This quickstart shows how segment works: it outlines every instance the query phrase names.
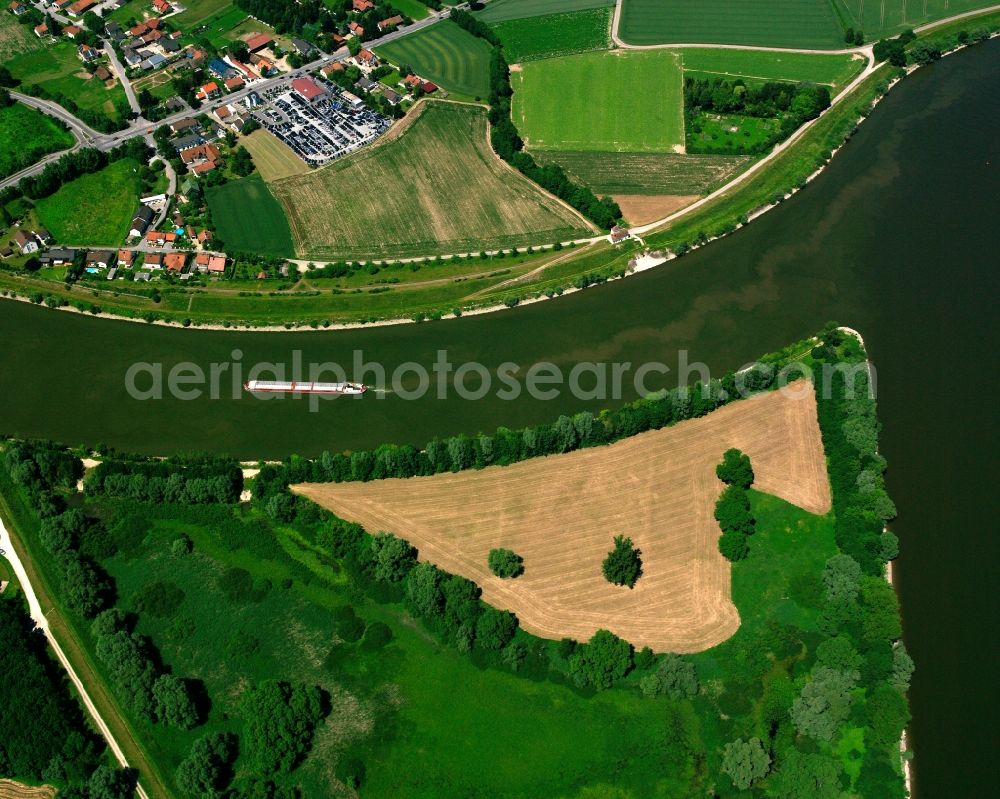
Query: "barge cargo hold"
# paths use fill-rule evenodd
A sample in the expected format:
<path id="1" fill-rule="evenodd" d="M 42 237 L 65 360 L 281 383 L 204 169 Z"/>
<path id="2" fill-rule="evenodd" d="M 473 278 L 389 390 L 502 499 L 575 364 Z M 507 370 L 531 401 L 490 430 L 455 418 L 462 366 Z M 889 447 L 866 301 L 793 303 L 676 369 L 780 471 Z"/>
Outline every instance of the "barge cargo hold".
<path id="1" fill-rule="evenodd" d="M 278 393 L 301 394 L 346 395 L 360 395 L 369 389 L 366 385 L 358 383 L 336 383 L 250 380 L 244 383 L 244 389 L 251 393 Z"/>

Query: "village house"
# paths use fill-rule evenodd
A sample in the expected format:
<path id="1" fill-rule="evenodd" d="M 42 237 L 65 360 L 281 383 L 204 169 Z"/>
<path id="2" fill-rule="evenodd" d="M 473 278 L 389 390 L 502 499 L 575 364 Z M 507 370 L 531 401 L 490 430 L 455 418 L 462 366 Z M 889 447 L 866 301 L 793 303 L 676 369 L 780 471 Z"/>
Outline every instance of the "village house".
<path id="1" fill-rule="evenodd" d="M 609 236 L 610 243 L 617 244 L 630 238 L 631 236 L 630 230 L 627 228 L 615 225 L 611 229 Z"/>
<path id="2" fill-rule="evenodd" d="M 189 117 L 185 117 L 170 124 L 169 126 L 171 133 L 175 135 L 187 130 L 196 129 L 200 126 L 196 119 Z"/>
<path id="3" fill-rule="evenodd" d="M 163 66 L 167 63 L 167 59 L 162 55 L 158 53 L 148 55 L 141 63 L 139 67 L 145 70 L 154 70 Z"/>
<path id="4" fill-rule="evenodd" d="M 75 260 L 75 251 L 67 249 L 52 249 L 40 255 L 40 260 L 43 265 L 52 266 L 58 266 L 70 264 Z"/>
<path id="5" fill-rule="evenodd" d="M 379 87 L 380 84 L 366 77 L 362 77 L 354 84 L 354 88 L 360 90 L 367 92 L 370 92 Z"/>
<path id="6" fill-rule="evenodd" d="M 152 0 L 152 6 L 155 12 L 161 14 L 166 14 L 172 11 L 172 5 L 166 0 Z"/>
<path id="7" fill-rule="evenodd" d="M 358 53 L 354 60 L 359 67 L 366 69 L 370 69 L 379 66 L 379 59 L 369 50 L 362 48 Z"/>
<path id="8" fill-rule="evenodd" d="M 78 56 L 86 63 L 90 62 L 99 58 L 99 52 L 94 48 L 87 44 L 81 44 L 78 48 Z"/>
<path id="9" fill-rule="evenodd" d="M 224 85 L 226 90 L 229 92 L 237 91 L 245 86 L 245 82 L 242 77 L 236 76 L 225 81 Z"/>
<path id="10" fill-rule="evenodd" d="M 213 144 L 203 144 L 180 151 L 182 160 L 194 174 L 200 175 L 215 169 L 220 157 L 220 152 L 217 146 Z"/>
<path id="11" fill-rule="evenodd" d="M 30 236 L 21 230 L 17 230 L 13 237 L 13 241 L 19 248 L 23 254 L 27 254 L 39 251 L 39 244 L 33 236 Z"/>
<path id="12" fill-rule="evenodd" d="M 272 43 L 273 39 L 269 34 L 261 33 L 248 38 L 245 43 L 248 51 L 252 53 L 258 52 L 266 48 Z"/>
<path id="13" fill-rule="evenodd" d="M 123 59 L 128 66 L 133 67 L 138 66 L 143 60 L 143 58 L 136 50 L 127 48 L 123 50 Z"/>
<path id="14" fill-rule="evenodd" d="M 429 94 L 436 92 L 438 89 L 437 85 L 430 81 L 423 81 L 420 85 L 424 93 Z"/>
<path id="15" fill-rule="evenodd" d="M 115 255 L 110 251 L 102 250 L 93 250 L 86 253 L 85 268 L 89 270 L 106 269 L 111 262 Z"/>
<path id="16" fill-rule="evenodd" d="M 123 249 L 118 251 L 117 262 L 117 266 L 120 267 L 131 268 L 135 259 L 135 252 L 131 250 Z"/>
<path id="17" fill-rule="evenodd" d="M 401 95 L 393 89 L 385 88 L 382 93 L 382 94 L 391 105 L 397 105 L 402 99 Z"/>
<path id="18" fill-rule="evenodd" d="M 38 38 L 42 38 L 48 35 L 49 30 L 46 23 L 41 23 L 33 28 L 35 34 Z"/>
<path id="19" fill-rule="evenodd" d="M 108 69 L 103 66 L 99 66 L 94 73 L 94 77 L 98 80 L 105 82 L 111 79 L 111 74 Z"/>
<path id="20" fill-rule="evenodd" d="M 163 254 L 159 253 L 145 253 L 143 261 L 143 269 L 162 269 L 163 265 Z"/>
<path id="21" fill-rule="evenodd" d="M 203 246 L 207 243 L 212 240 L 212 233 L 206 229 L 201 230 L 197 237 L 199 244 Z"/>
<path id="22" fill-rule="evenodd" d="M 73 25 L 68 25 L 63 28 L 63 34 L 71 40 L 75 40 L 76 36 L 80 34 L 82 30 L 80 27 Z"/>
<path id="23" fill-rule="evenodd" d="M 339 62 L 336 62 L 323 67 L 320 71 L 325 78 L 330 78 L 335 73 L 342 72 L 346 69 L 343 64 Z"/>
<path id="24" fill-rule="evenodd" d="M 195 262 L 196 269 L 201 272 L 218 275 L 224 274 L 226 266 L 226 257 L 223 255 L 202 252 L 196 255 Z"/>
<path id="25" fill-rule="evenodd" d="M 197 99 L 208 100 L 217 98 L 220 94 L 220 89 L 217 83 L 213 81 L 202 86 L 200 90 L 196 95 Z"/>
<path id="26" fill-rule="evenodd" d="M 52 235 L 47 229 L 39 227 L 38 229 L 32 231 L 32 233 L 42 246 L 48 245 L 52 240 Z"/>
<path id="27" fill-rule="evenodd" d="M 74 17 L 78 17 L 83 15 L 93 7 L 96 5 L 96 0 L 75 0 L 66 10 L 69 16 Z"/>
<path id="28" fill-rule="evenodd" d="M 250 62 L 256 69 L 260 77 L 265 78 L 270 76 L 277 71 L 273 62 L 267 58 L 255 53 L 251 55 Z"/>
<path id="29" fill-rule="evenodd" d="M 186 265 L 187 258 L 187 254 L 183 252 L 173 252 L 164 254 L 163 259 L 163 264 L 168 272 L 179 274 L 183 272 Z"/>
<path id="30" fill-rule="evenodd" d="M 310 55 L 316 48 L 310 43 L 300 38 L 292 38 L 291 43 L 294 48 L 300 55 L 305 57 Z"/>
<path id="31" fill-rule="evenodd" d="M 359 38 L 363 37 L 365 28 L 359 24 L 355 21 L 351 21 L 348 26 L 350 33 Z"/>
<path id="32" fill-rule="evenodd" d="M 402 78 L 401 82 L 407 89 L 412 90 L 416 88 L 422 84 L 422 80 L 415 75 L 411 74 Z"/>
<path id="33" fill-rule="evenodd" d="M 377 26 L 380 32 L 400 26 L 403 22 L 403 17 L 399 15 L 396 15 L 379 22 Z"/>
<path id="34" fill-rule="evenodd" d="M 353 10 L 356 12 L 362 13 L 372 9 L 376 6 L 372 0 L 353 0 Z"/>
<path id="35" fill-rule="evenodd" d="M 9 5 L 9 11 L 15 15 L 19 16 L 27 12 L 28 9 L 26 5 L 20 2 L 11 2 Z"/>
<path id="36" fill-rule="evenodd" d="M 116 41 L 120 41 L 125 38 L 125 34 L 118 22 L 114 21 L 110 21 L 105 26 L 104 30 L 106 36 Z"/>
<path id="37" fill-rule="evenodd" d="M 143 236 L 154 218 L 153 210 L 149 207 L 141 204 L 133 219 L 130 227 L 129 236 L 135 238 Z"/>

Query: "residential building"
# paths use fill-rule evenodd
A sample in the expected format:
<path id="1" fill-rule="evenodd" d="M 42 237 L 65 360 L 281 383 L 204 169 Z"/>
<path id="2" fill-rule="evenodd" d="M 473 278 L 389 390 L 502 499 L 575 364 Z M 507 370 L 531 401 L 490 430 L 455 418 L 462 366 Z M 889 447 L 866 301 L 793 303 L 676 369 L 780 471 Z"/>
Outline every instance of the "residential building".
<path id="1" fill-rule="evenodd" d="M 106 269 L 110 263 L 114 263 L 115 254 L 110 251 L 102 250 L 87 251 L 85 265 L 87 269 Z"/>
<path id="2" fill-rule="evenodd" d="M 309 56 L 316 48 L 311 43 L 300 38 L 292 38 L 291 43 L 295 50 L 302 56 Z"/>
<path id="3" fill-rule="evenodd" d="M 246 46 L 249 52 L 255 53 L 266 48 L 272 43 L 273 39 L 270 35 L 263 33 L 250 37 L 246 42 Z"/>
<path id="4" fill-rule="evenodd" d="M 49 31 L 48 27 L 46 23 L 41 23 L 33 28 L 34 33 L 38 38 L 42 38 L 48 35 Z"/>
<path id="5" fill-rule="evenodd" d="M 402 99 L 401 95 L 394 90 L 389 88 L 385 88 L 382 93 L 383 95 L 391 105 L 397 105 Z"/>
<path id="6" fill-rule="evenodd" d="M 93 74 L 96 79 L 105 82 L 111 79 L 111 74 L 108 69 L 103 66 L 99 66 Z"/>
<path id="7" fill-rule="evenodd" d="M 202 272 L 219 275 L 224 274 L 226 266 L 226 259 L 225 255 L 201 252 L 197 254 L 195 260 L 195 268 Z"/>
<path id="8" fill-rule="evenodd" d="M 33 236 L 30 236 L 21 230 L 17 230 L 13 237 L 13 241 L 19 248 L 23 254 L 27 254 L 39 251 L 39 244 Z"/>
<path id="9" fill-rule="evenodd" d="M 182 273 L 186 265 L 187 258 L 187 254 L 183 252 L 170 252 L 163 255 L 163 264 L 167 271 L 173 273 Z"/>
<path id="10" fill-rule="evenodd" d="M 348 25 L 348 29 L 354 36 L 359 37 L 363 37 L 364 33 L 364 27 L 352 20 Z"/>
<path id="11" fill-rule="evenodd" d="M 234 76 L 236 72 L 232 66 L 221 59 L 217 58 L 212 58 L 208 65 L 208 69 L 220 79 L 225 80 Z"/>
<path id="12" fill-rule="evenodd" d="M 236 76 L 225 81 L 224 85 L 226 90 L 229 92 L 237 91 L 245 86 L 245 82 L 242 77 Z"/>
<path id="13" fill-rule="evenodd" d="M 378 66 L 379 62 L 374 53 L 369 50 L 362 48 L 354 59 L 360 67 L 367 68 L 373 68 Z"/>
<path id="14" fill-rule="evenodd" d="M 145 253 L 143 261 L 143 269 L 162 269 L 163 265 L 163 254 L 159 253 Z"/>
<path id="15" fill-rule="evenodd" d="M 189 117 L 185 117 L 170 124 L 169 127 L 172 134 L 176 134 L 193 129 L 197 129 L 200 125 L 196 119 Z"/>
<path id="16" fill-rule="evenodd" d="M 439 89 L 437 85 L 430 81 L 424 81 L 420 84 L 422 89 L 426 94 L 430 94 L 435 92 Z"/>
<path id="17" fill-rule="evenodd" d="M 217 98 L 220 94 L 220 89 L 217 83 L 213 81 L 202 86 L 196 96 L 200 99 L 204 99 L 209 100 Z"/>
<path id="18" fill-rule="evenodd" d="M 180 44 L 174 37 L 164 37 L 159 40 L 158 44 L 165 53 L 170 54 L 180 52 Z"/>
<path id="19" fill-rule="evenodd" d="M 362 77 L 354 84 L 354 88 L 362 91 L 369 92 L 380 86 L 380 84 L 366 77 Z"/>
<path id="20" fill-rule="evenodd" d="M 40 255 L 40 260 L 43 265 L 56 266 L 64 265 L 72 263 L 75 257 L 75 251 L 67 249 L 52 249 Z"/>
<path id="21" fill-rule="evenodd" d="M 153 210 L 149 207 L 141 204 L 133 219 L 130 228 L 129 237 L 139 237 L 145 234 L 154 217 Z"/>
<path id="22" fill-rule="evenodd" d="M 152 0 L 152 6 L 155 11 L 160 14 L 168 14 L 172 9 L 172 5 L 166 0 Z"/>
<path id="23" fill-rule="evenodd" d="M 75 0 L 66 10 L 69 16 L 74 17 L 83 16 L 88 11 L 96 5 L 96 0 Z"/>
<path id="24" fill-rule="evenodd" d="M 378 22 L 378 28 L 380 32 L 400 26 L 403 22 L 403 18 L 399 14 Z"/>
<path id="25" fill-rule="evenodd" d="M 87 44 L 81 44 L 78 48 L 78 56 L 85 62 L 90 62 L 97 59 L 99 56 L 99 52 L 94 48 Z"/>
<path id="26" fill-rule="evenodd" d="M 120 267 L 131 268 L 135 259 L 135 252 L 131 250 L 123 249 L 118 251 L 117 264 Z"/>
<path id="27" fill-rule="evenodd" d="M 33 234 L 39 242 L 40 244 L 44 246 L 48 244 L 52 241 L 52 235 L 47 229 L 39 227 L 38 229 L 32 231 Z"/>
<path id="28" fill-rule="evenodd" d="M 353 10 L 356 12 L 362 13 L 372 9 L 376 6 L 372 0 L 353 0 Z"/>
<path id="29" fill-rule="evenodd" d="M 138 66 L 144 59 L 134 49 L 126 48 L 123 51 L 123 59 L 128 66 L 133 67 Z"/>
<path id="30" fill-rule="evenodd" d="M 80 34 L 82 30 L 80 27 L 73 25 L 68 25 L 63 28 L 63 34 L 71 40 L 75 40 L 76 36 Z"/>
<path id="31" fill-rule="evenodd" d="M 324 77 L 329 78 L 335 73 L 342 72 L 346 69 L 343 64 L 339 62 L 336 62 L 325 66 L 320 71 Z"/>
<path id="32" fill-rule="evenodd" d="M 148 56 L 140 65 L 141 68 L 147 70 L 154 70 L 163 66 L 167 63 L 167 59 L 161 54 L 156 53 Z"/>
<path id="33" fill-rule="evenodd" d="M 609 236 L 609 241 L 613 244 L 617 244 L 631 237 L 630 229 L 616 225 L 611 228 Z"/>
<path id="34" fill-rule="evenodd" d="M 18 2 L 11 2 L 8 7 L 9 11 L 15 15 L 19 16 L 27 12 L 28 8 L 24 3 Z"/>

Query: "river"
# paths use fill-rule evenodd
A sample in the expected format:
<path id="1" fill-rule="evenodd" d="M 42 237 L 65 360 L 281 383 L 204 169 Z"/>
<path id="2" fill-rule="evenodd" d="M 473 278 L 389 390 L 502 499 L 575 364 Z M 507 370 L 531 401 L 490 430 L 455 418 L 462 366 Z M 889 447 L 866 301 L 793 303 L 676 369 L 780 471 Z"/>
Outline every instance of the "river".
<path id="1" fill-rule="evenodd" d="M 9 302 L 0 303 L 0 432 L 154 453 L 211 448 L 247 458 L 308 454 L 391 441 L 427 442 L 432 436 L 548 421 L 563 412 L 612 404 L 597 398 L 585 403 L 564 392 L 556 400 L 438 399 L 433 393 L 414 401 L 391 393 L 325 402 L 313 413 L 305 400 L 135 400 L 125 390 L 124 372 L 135 362 L 207 364 L 232 360 L 235 347 L 242 365 L 262 361 L 290 363 L 297 349 L 304 361 L 351 363 L 354 349 L 391 370 L 409 360 L 428 366 L 443 348 L 452 364 L 550 361 L 564 368 L 581 361 L 676 364 L 681 349 L 719 373 L 813 332 L 831 318 L 862 331 L 877 369 L 884 451 L 890 463 L 889 486 L 901 512 L 895 526 L 903 548 L 896 574 L 904 609 L 905 637 L 918 666 L 911 693 L 917 787 L 922 798 L 984 795 L 995 783 L 997 646 L 998 472 L 991 448 L 997 443 L 998 339 L 1000 180 L 1000 42 L 991 42 L 920 70 L 894 89 L 822 175 L 798 195 L 737 233 L 669 264 L 614 284 L 500 314 L 368 330 L 277 334 L 188 331 L 92 319 Z"/>

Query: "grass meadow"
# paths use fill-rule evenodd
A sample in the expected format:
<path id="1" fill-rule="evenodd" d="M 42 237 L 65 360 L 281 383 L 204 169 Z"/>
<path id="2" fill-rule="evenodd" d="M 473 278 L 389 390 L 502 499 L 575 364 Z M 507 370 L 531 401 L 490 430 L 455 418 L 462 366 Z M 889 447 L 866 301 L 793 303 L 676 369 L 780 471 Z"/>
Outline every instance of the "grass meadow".
<path id="1" fill-rule="evenodd" d="M 542 163 L 554 163 L 560 166 L 572 177 L 588 186 L 598 194 L 653 195 L 684 195 L 707 194 L 745 169 L 754 161 L 753 156 L 693 155 L 670 153 L 613 153 L 545 151 L 539 155 Z"/>
<path id="2" fill-rule="evenodd" d="M 681 52 L 685 77 L 717 77 L 728 79 L 738 77 L 761 81 L 807 81 L 830 86 L 835 90 L 841 89 L 865 67 L 865 60 L 851 55 L 817 55 L 794 53 L 745 50 L 684 48 Z"/>
<path id="3" fill-rule="evenodd" d="M 844 46 L 843 27 L 830 0 L 744 0 L 736 5 L 730 0 L 624 0 L 619 31 L 621 39 L 631 44 L 696 43 L 717 43 L 826 49 L 836 49 Z"/>
<path id="4" fill-rule="evenodd" d="M 101 82 L 87 73 L 77 55 L 77 46 L 73 42 L 66 40 L 40 50 L 26 52 L 10 60 L 6 64 L 13 75 L 24 83 L 38 85 L 52 92 L 58 92 L 73 100 L 79 107 L 102 112 L 113 119 L 117 116 L 116 102 L 125 102 L 124 91 L 117 82 L 110 90 Z"/>
<path id="5" fill-rule="evenodd" d="M 55 120 L 39 111 L 21 103 L 14 103 L 8 107 L 0 109 L 0 177 L 5 177 L 50 153 L 71 147 L 74 142 L 73 136 Z"/>
<path id="6" fill-rule="evenodd" d="M 184 4 L 185 10 L 179 14 L 171 18 L 171 22 L 185 33 L 189 33 L 197 27 L 208 22 L 210 17 L 221 17 L 229 12 L 234 10 L 238 11 L 231 0 L 185 0 Z M 244 12 L 240 12 L 240 20 L 248 15 Z M 226 18 L 231 20 L 231 15 Z"/>
<path id="7" fill-rule="evenodd" d="M 448 19 L 403 38 L 377 48 L 376 53 L 395 64 L 409 64 L 420 76 L 430 80 L 445 90 L 470 98 L 485 98 L 489 91 L 490 44 L 473 36 Z"/>
<path id="8" fill-rule="evenodd" d="M 509 64 L 608 48 L 610 43 L 611 7 L 601 7 L 578 11 L 502 21 L 492 24 L 492 28 L 501 39 Z"/>
<path id="9" fill-rule="evenodd" d="M 699 113 L 688 121 L 687 139 L 689 148 L 701 153 L 707 152 L 726 154 L 738 153 L 766 142 L 779 132 L 781 123 L 780 119 L 754 117 L 736 114 Z"/>
<path id="10" fill-rule="evenodd" d="M 62 186 L 55 194 L 37 201 L 36 208 L 41 224 L 49 230 L 60 243 L 74 245 L 115 246 L 124 241 L 137 206 L 140 190 L 139 163 L 130 159 L 122 159 L 97 172 L 82 176 Z"/>
<path id="11" fill-rule="evenodd" d="M 430 13 L 427 6 L 417 0 L 392 0 L 392 6 L 398 11 L 404 15 L 409 17 L 415 21 L 423 19 Z"/>
<path id="12" fill-rule="evenodd" d="M 614 0 L 490 0 L 482 11 L 477 12 L 477 16 L 484 21 L 491 23 L 509 20 L 543 16 L 560 13 L 564 13 L 597 8 L 611 8 L 614 4 Z"/>
<path id="13" fill-rule="evenodd" d="M 39 38 L 35 36 L 29 26 L 20 24 L 16 17 L 9 13 L 1 13 L 0 18 L 0 61 L 6 62 L 13 57 L 22 54 L 43 49 L 44 45 Z"/>
<path id="14" fill-rule="evenodd" d="M 667 152 L 684 141 L 681 58 L 675 53 L 663 50 L 637 52 L 615 51 L 582 54 L 524 64 L 520 71 L 512 73 L 514 96 L 512 113 L 528 148 L 534 150 L 629 152 Z"/>
<path id="15" fill-rule="evenodd" d="M 206 194 L 218 238 L 222 240 L 230 252 L 242 252 L 281 257 L 293 257 L 294 251 L 290 230 L 282 208 L 258 174 L 207 189 Z"/>
<path id="16" fill-rule="evenodd" d="M 309 174 L 277 181 L 271 187 L 285 208 L 300 256 L 314 258 L 364 258 L 476 251 L 574 238 L 590 229 L 577 214 L 543 193 L 536 185 L 498 160 L 488 144 L 486 110 L 474 106 L 428 101 L 422 112 L 400 136 L 367 148 Z"/>

